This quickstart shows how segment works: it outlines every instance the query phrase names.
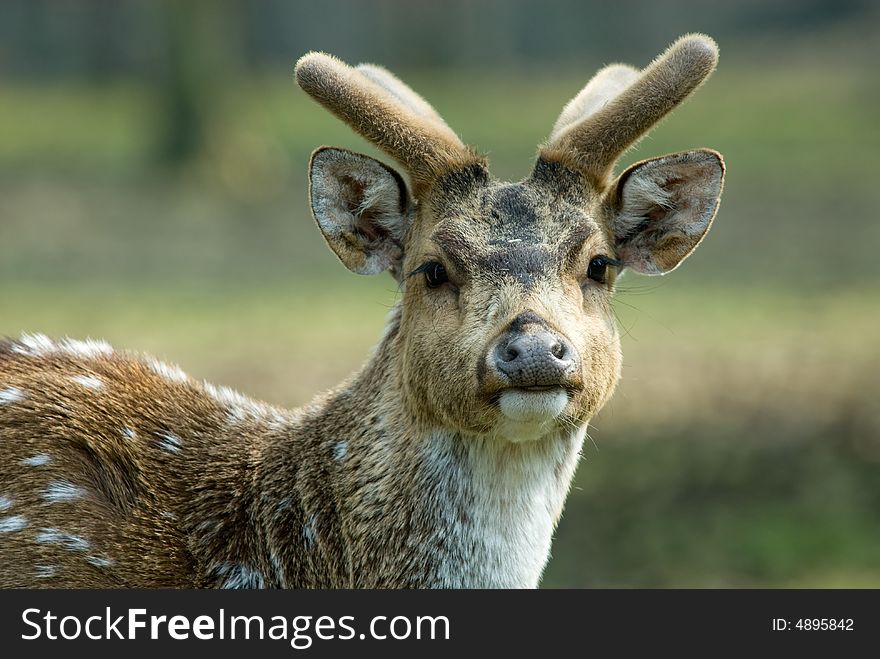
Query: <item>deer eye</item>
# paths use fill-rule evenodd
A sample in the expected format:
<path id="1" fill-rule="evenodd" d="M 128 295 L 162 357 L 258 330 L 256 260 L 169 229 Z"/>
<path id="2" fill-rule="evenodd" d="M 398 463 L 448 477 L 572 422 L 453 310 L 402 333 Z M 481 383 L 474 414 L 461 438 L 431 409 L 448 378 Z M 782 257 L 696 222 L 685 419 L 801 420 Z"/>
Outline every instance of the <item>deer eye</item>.
<path id="1" fill-rule="evenodd" d="M 607 273 L 608 266 L 621 266 L 620 262 L 603 255 L 593 257 L 589 263 L 587 271 L 587 277 L 599 283 L 606 283 Z"/>
<path id="2" fill-rule="evenodd" d="M 436 288 L 447 282 L 448 282 L 448 274 L 443 264 L 435 261 L 430 261 L 421 266 L 418 270 L 424 273 L 427 285 L 430 288 Z"/>

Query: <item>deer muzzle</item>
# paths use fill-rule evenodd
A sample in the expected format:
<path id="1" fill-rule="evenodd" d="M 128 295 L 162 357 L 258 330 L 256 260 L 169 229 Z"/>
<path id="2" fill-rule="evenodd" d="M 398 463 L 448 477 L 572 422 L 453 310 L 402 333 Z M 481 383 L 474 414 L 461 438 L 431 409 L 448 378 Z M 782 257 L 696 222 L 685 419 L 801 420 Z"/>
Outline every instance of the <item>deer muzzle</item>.
<path id="1" fill-rule="evenodd" d="M 552 419 L 562 414 L 569 402 L 571 392 L 580 386 L 580 361 L 576 350 L 565 336 L 551 327 L 549 323 L 533 311 L 527 311 L 520 314 L 510 322 L 490 346 L 486 354 L 481 384 L 499 406 L 502 415 L 511 420 L 532 422 Z"/>

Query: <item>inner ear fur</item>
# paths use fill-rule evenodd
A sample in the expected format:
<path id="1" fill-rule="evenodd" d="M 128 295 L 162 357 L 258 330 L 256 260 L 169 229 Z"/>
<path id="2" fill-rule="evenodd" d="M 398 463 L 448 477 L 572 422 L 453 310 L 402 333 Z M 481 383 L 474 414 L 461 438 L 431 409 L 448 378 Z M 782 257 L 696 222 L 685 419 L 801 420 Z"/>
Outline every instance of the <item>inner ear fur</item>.
<path id="1" fill-rule="evenodd" d="M 313 215 L 327 243 L 347 268 L 358 274 L 376 274 L 390 269 L 396 275 L 403 255 L 403 244 L 406 232 L 408 199 L 405 182 L 397 172 L 374 158 L 342 149 L 323 147 L 313 153 L 310 162 L 310 200 Z"/>
<path id="2" fill-rule="evenodd" d="M 636 163 L 621 174 L 611 188 L 609 194 L 611 211 L 610 226 L 616 245 L 618 257 L 626 266 L 637 272 L 650 275 L 663 274 L 676 268 L 697 246 L 708 231 L 716 213 L 723 184 L 724 164 L 720 153 L 709 149 L 700 149 L 660 157 Z"/>

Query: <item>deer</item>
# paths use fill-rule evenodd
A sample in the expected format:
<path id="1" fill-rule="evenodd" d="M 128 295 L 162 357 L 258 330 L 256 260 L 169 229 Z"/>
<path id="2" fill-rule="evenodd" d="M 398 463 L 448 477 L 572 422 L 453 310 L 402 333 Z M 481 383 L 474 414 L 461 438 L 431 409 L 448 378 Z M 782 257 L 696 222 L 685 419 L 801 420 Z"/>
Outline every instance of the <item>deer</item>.
<path id="1" fill-rule="evenodd" d="M 353 377 L 299 409 L 288 411 L 191 377 L 178 367 L 139 353 L 116 351 L 106 342 L 27 334 L 0 342 L 0 586 L 36 588 L 533 588 L 539 585 L 590 422 L 611 396 L 621 375 L 620 332 L 611 306 L 617 280 L 625 270 L 657 276 L 674 270 L 702 242 L 717 212 L 725 170 L 721 154 L 704 147 L 641 161 L 614 175 L 620 156 L 704 82 L 717 66 L 718 46 L 706 35 L 690 34 L 680 38 L 643 70 L 617 63 L 601 69 L 563 109 L 527 178 L 510 184 L 490 176 L 487 158 L 463 143 L 430 104 L 389 71 L 375 64 L 353 67 L 326 53 L 309 52 L 296 63 L 295 78 L 301 89 L 402 166 L 407 177 L 375 158 L 338 148 L 320 147 L 310 156 L 309 195 L 313 217 L 328 246 L 348 270 L 364 275 L 389 272 L 401 290 L 374 353 Z"/>

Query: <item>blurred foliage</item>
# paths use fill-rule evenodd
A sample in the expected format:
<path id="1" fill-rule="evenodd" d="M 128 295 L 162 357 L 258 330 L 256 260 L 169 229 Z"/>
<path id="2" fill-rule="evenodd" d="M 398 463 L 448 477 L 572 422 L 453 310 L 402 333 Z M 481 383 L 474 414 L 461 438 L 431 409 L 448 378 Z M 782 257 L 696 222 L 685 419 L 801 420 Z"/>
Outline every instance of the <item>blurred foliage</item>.
<path id="1" fill-rule="evenodd" d="M 680 34 L 701 29 L 718 39 L 722 49 L 720 69 L 700 91 L 626 157 L 625 162 L 697 146 L 718 148 L 729 168 L 721 210 L 712 233 L 681 270 L 663 280 L 623 276 L 616 308 L 624 335 L 625 373 L 616 397 L 594 422 L 544 582 L 548 586 L 880 586 L 880 420 L 878 259 L 880 190 L 871 176 L 880 150 L 878 57 L 880 9 L 872 2 L 636 2 L 419 1 L 191 2 L 3 0 L 0 4 L 0 335 L 39 330 L 55 335 L 98 336 L 181 363 L 191 373 L 285 405 L 300 404 L 339 381 L 365 359 L 397 294 L 390 278 L 363 279 L 348 275 L 324 246 L 307 210 L 305 168 L 310 150 L 323 143 L 379 154 L 297 90 L 290 79 L 294 60 L 310 48 L 391 66 L 431 101 L 465 140 L 488 153 L 496 176 L 522 178 L 561 108 L 597 67 L 614 60 L 642 65 Z"/>

